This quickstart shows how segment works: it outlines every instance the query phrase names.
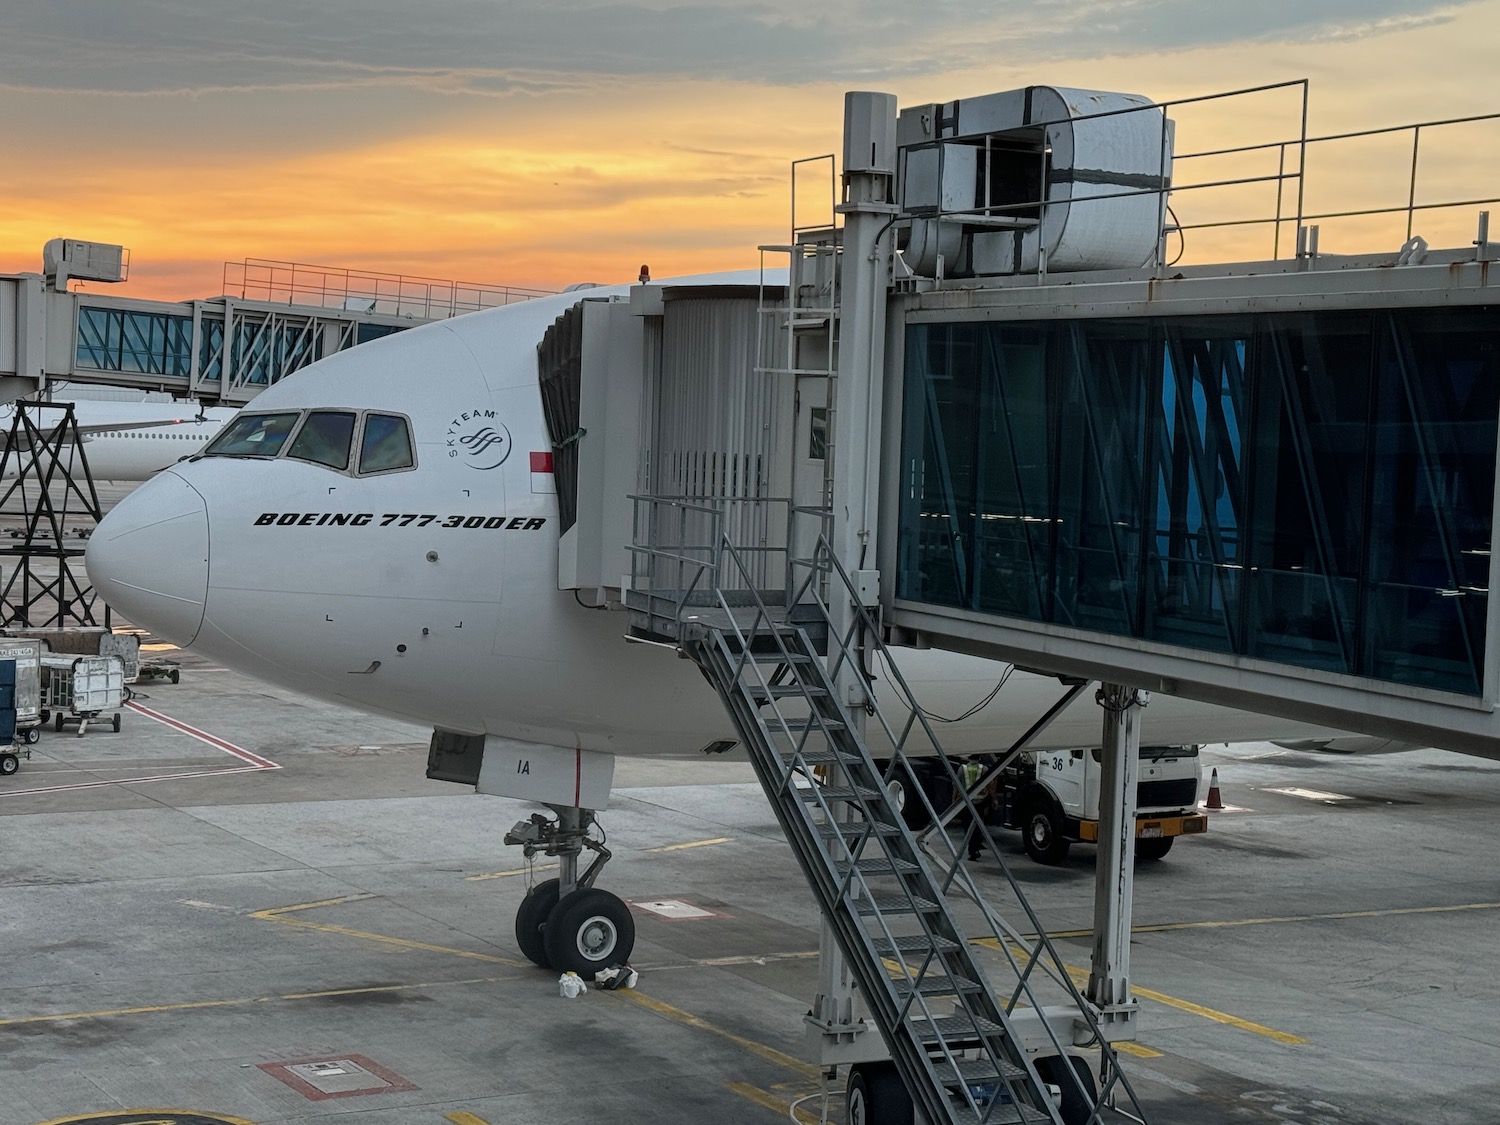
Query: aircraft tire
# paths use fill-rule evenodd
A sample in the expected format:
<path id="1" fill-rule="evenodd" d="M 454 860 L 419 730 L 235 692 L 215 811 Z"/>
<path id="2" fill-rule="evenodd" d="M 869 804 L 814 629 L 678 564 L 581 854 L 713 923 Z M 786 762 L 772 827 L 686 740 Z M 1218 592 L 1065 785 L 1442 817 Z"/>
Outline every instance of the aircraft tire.
<path id="1" fill-rule="evenodd" d="M 1025 850 L 1034 861 L 1044 865 L 1055 865 L 1061 863 L 1068 853 L 1071 843 L 1064 837 L 1062 816 L 1055 800 L 1038 786 L 1028 792 L 1022 806 L 1021 826 Z"/>
<path id="2" fill-rule="evenodd" d="M 592 982 L 597 971 L 627 962 L 633 949 L 635 929 L 629 907 L 615 895 L 597 888 L 579 888 L 560 900 L 547 920 L 543 933 L 548 962 L 557 972 L 575 972 L 587 982 Z"/>
<path id="3" fill-rule="evenodd" d="M 1058 1110 L 1063 1125 L 1085 1125 L 1093 1115 L 1097 1098 L 1095 1081 L 1086 1061 L 1080 1057 L 1070 1055 L 1038 1057 L 1035 1061 L 1036 1070 L 1043 1082 L 1058 1086 L 1061 1092 Z M 1067 1076 L 1063 1068 L 1069 1064 L 1078 1076 L 1077 1084 Z"/>
<path id="4" fill-rule="evenodd" d="M 8 776 L 16 773 L 19 768 L 19 758 L 13 754 L 4 754 L 0 756 L 0 775 Z"/>
<path id="5" fill-rule="evenodd" d="M 894 1064 L 889 1062 L 855 1064 L 851 1067 L 846 1087 L 846 1118 L 849 1125 L 913 1125 L 915 1118 L 914 1104 Z"/>
<path id="6" fill-rule="evenodd" d="M 1175 837 L 1164 837 L 1148 839 L 1137 839 L 1135 847 L 1135 857 L 1137 861 L 1157 861 L 1165 857 L 1171 849 Z"/>
<path id="7" fill-rule="evenodd" d="M 544 939 L 544 929 L 548 918 L 558 903 L 559 895 L 559 880 L 554 878 L 537 884 L 530 888 L 517 911 L 515 922 L 515 934 L 518 947 L 526 958 L 544 969 L 552 967 L 547 958 Z"/>

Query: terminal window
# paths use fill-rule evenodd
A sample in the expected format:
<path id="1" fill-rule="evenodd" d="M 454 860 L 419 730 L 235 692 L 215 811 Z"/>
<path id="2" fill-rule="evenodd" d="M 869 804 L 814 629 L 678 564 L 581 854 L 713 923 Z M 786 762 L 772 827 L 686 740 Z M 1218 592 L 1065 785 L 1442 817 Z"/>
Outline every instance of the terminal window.
<path id="1" fill-rule="evenodd" d="M 1474 695 L 1481 693 L 1500 394 L 1500 310 L 1444 308 L 1077 321 L 916 324 L 907 328 L 898 593 L 902 598 Z"/>

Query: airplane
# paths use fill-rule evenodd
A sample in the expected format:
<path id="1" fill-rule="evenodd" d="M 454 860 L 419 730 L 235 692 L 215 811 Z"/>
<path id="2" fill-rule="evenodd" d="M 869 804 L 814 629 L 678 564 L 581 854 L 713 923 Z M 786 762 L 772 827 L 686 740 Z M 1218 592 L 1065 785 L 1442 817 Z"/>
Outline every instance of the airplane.
<path id="1" fill-rule="evenodd" d="M 204 408 L 193 402 L 124 402 L 81 400 L 73 403 L 75 418 L 92 479 L 114 481 L 144 481 L 158 471 L 200 452 L 236 412 L 236 408 Z M 0 447 L 7 441 L 16 409 L 13 403 L 0 406 Z M 61 420 L 61 410 L 43 410 L 32 418 L 45 435 Z M 21 467 L 13 457 L 5 465 L 4 478 L 16 477 Z M 64 456 L 74 447 L 64 445 Z"/>
<path id="2" fill-rule="evenodd" d="M 85 558 L 90 579 L 111 606 L 134 624 L 241 672 L 341 703 L 434 726 L 436 742 L 483 746 L 477 789 L 550 805 L 558 818 L 507 842 L 546 845 L 562 872 L 530 893 L 517 912 L 517 943 L 532 962 L 584 974 L 628 959 L 633 933 L 628 906 L 592 884 L 606 855 L 587 834 L 606 803 L 615 755 L 692 758 L 734 742 L 736 734 L 719 700 L 690 662 L 624 642 L 624 615 L 597 611 L 557 585 L 558 499 L 546 473 L 551 451 L 539 387 L 537 346 L 548 326 L 585 295 L 564 293 L 418 327 L 323 359 L 260 393 L 202 453 L 170 467 L 123 499 L 93 533 Z M 1178 744 L 1314 736 L 1322 732 L 1299 723 L 1158 695 L 1145 716 L 1153 743 Z M 990 706 L 943 728 L 945 749 L 958 753 L 994 752 L 1059 700 L 1057 680 L 1016 671 Z M 924 711 L 957 717 L 990 695 L 1008 666 L 951 652 L 906 650 L 900 665 Z M 1098 745 L 1102 718 L 1095 707 L 1069 707 L 1031 744 L 1041 749 Z M 655 285 L 754 285 L 758 273 L 690 277 Z M 624 285 L 590 289 L 588 300 L 628 296 Z M 598 858 L 582 875 L 575 861 L 586 847 Z"/>

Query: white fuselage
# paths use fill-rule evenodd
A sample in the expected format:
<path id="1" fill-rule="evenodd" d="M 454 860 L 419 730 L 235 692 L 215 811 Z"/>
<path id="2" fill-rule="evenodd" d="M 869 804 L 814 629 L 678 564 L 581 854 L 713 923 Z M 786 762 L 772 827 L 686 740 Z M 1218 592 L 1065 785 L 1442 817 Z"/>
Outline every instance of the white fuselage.
<path id="1" fill-rule="evenodd" d="M 557 584 L 558 509 L 549 476 L 534 474 L 531 454 L 550 452 L 538 386 L 536 347 L 546 328 L 581 295 L 564 294 L 422 327 L 324 359 L 263 392 L 244 413 L 322 409 L 394 411 L 410 418 L 416 445 L 415 468 L 363 477 L 296 460 L 209 456 L 176 465 L 123 500 L 92 537 L 86 558 L 91 579 L 112 606 L 131 621 L 231 666 L 302 691 L 450 729 L 552 745 L 638 755 L 685 756 L 734 733 L 721 705 L 694 666 L 665 650 L 625 643 L 626 615 L 587 608 Z M 1164 744 L 1298 735 L 1300 724 L 1158 697 L 1144 718 L 1150 740 Z M 942 728 L 946 746 L 971 751 L 1007 746 L 1062 693 L 1057 681 L 1017 673 L 992 704 L 970 720 Z M 1004 666 L 951 653 L 909 651 L 901 661 L 923 707 L 939 715 L 959 715 L 991 692 Z M 1102 720 L 1091 699 L 1081 700 L 1046 731 L 1040 746 L 1096 745 Z M 503 438 L 464 443 L 487 426 Z M 607 297 L 621 290 L 593 289 L 588 298 Z"/>
<path id="2" fill-rule="evenodd" d="M 194 403 L 126 403 L 102 401 L 81 401 L 74 403 L 74 415 L 83 437 L 82 445 L 92 479 L 116 481 L 143 481 L 161 470 L 202 451 L 236 410 L 232 408 L 211 408 L 202 410 Z M 44 430 L 55 423 L 60 414 L 47 411 L 38 422 Z M 13 458 L 4 471 L 7 477 L 16 476 L 17 466 Z M 65 459 L 73 445 L 65 443 L 62 453 Z"/>

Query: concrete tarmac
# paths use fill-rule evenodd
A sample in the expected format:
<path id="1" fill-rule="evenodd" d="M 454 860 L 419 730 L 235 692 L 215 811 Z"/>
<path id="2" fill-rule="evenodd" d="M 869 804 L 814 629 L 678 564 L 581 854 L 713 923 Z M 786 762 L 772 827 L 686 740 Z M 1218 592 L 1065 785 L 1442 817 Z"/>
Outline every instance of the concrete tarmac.
<path id="1" fill-rule="evenodd" d="M 119 732 L 44 733 L 33 760 L 0 782 L 0 935 L 0 1125 L 30 1125 L 89 1114 L 184 1110 L 265 1125 L 343 1118 L 373 1125 L 557 1125 L 576 1122 L 765 1123 L 787 1119 L 789 1102 L 819 1090 L 801 1026 L 816 980 L 817 919 L 811 898 L 747 765 L 620 761 L 612 806 L 601 818 L 615 856 L 600 883 L 633 903 L 680 900 L 702 915 L 677 921 L 636 909 L 638 990 L 560 999 L 555 976 L 527 963 L 514 944 L 513 916 L 530 880 L 549 877 L 500 840 L 533 807 L 424 779 L 426 729 L 352 712 L 250 680 L 189 654 L 156 648 L 146 655 L 181 661 L 181 682 L 145 684 Z M 1138 873 L 1132 971 L 1143 1009 L 1127 1072 L 1157 1125 L 1380 1125 L 1399 1120 L 1491 1125 L 1500 1120 L 1500 898 L 1492 826 L 1500 815 L 1500 764 L 1431 751 L 1359 759 L 1312 755 L 1259 744 L 1205 748 L 1231 809 L 1215 814 L 1209 830 Z M 1059 868 L 1032 865 L 1009 834 L 1007 856 L 1071 965 L 1088 965 L 1094 849 L 1079 845 Z M 998 881 L 993 856 L 977 865 Z"/>

